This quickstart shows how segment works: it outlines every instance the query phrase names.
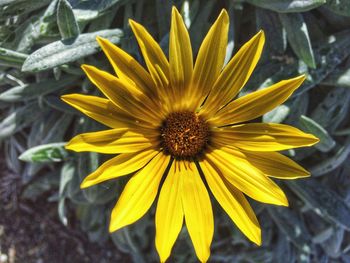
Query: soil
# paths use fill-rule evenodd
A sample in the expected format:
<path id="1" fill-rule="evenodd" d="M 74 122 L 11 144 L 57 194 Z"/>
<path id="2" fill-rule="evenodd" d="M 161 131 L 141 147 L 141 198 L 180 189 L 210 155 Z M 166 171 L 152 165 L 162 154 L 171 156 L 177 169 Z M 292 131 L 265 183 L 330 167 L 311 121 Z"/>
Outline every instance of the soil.
<path id="1" fill-rule="evenodd" d="M 22 200 L 18 197 L 21 190 L 21 180 L 7 171 L 0 159 L 0 263 L 44 263 L 48 262 L 53 263 L 81 263 L 97 262 L 101 263 L 118 262 L 131 262 L 130 258 L 126 255 L 118 251 L 111 241 L 101 244 L 91 243 L 82 231 L 62 225 L 58 219 L 56 203 L 47 203 L 44 198 L 43 201 L 31 202 L 27 200 Z"/>

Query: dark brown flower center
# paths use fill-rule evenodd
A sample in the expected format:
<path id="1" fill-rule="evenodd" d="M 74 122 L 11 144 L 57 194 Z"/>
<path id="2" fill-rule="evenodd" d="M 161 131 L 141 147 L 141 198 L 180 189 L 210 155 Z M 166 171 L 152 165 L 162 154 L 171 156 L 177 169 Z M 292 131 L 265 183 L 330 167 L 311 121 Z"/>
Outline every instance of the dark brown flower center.
<path id="1" fill-rule="evenodd" d="M 162 124 L 161 131 L 162 146 L 163 146 L 165 151 L 175 157 L 180 158 L 189 158 L 194 157 L 202 152 L 207 144 L 209 140 L 210 136 L 210 131 L 208 123 L 200 116 L 192 112 L 188 111 L 183 111 L 181 112 L 176 112 L 169 114 Z"/>

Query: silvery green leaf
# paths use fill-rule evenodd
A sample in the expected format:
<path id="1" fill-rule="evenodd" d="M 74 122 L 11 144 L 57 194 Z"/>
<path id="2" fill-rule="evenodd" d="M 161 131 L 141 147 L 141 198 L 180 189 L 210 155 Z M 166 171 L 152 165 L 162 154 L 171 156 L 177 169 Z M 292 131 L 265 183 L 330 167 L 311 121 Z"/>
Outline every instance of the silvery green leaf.
<path id="1" fill-rule="evenodd" d="M 66 0 L 59 0 L 57 10 L 57 22 L 60 33 L 63 40 L 71 38 L 74 38 L 78 36 L 80 32 L 79 26 L 75 18 L 72 7 L 68 1 Z"/>
<path id="2" fill-rule="evenodd" d="M 116 197 L 115 196 L 116 188 L 114 182 L 105 182 L 105 183 L 87 188 L 81 190 L 86 198 L 90 203 L 99 204 L 104 204 Z M 78 161 L 78 172 L 80 180 L 81 181 L 92 172 L 96 170 L 99 166 L 99 159 L 97 153 L 88 153 L 79 156 Z"/>
<path id="3" fill-rule="evenodd" d="M 77 76 L 68 76 L 56 81 L 54 80 L 49 80 L 37 83 L 27 84 L 20 86 L 14 87 L 0 94 L 0 101 L 10 102 L 14 102 L 23 101 L 35 98 L 44 95 L 48 94 L 68 86 L 71 85 L 76 84 Z"/>
<path id="4" fill-rule="evenodd" d="M 73 7 L 74 14 L 78 21 L 88 21 L 96 18 L 102 15 L 112 7 L 115 5 L 121 5 L 127 2 L 132 2 L 132 0 L 126 1 L 128 0 L 103 0 L 95 1 L 69 0 L 70 3 Z"/>
<path id="5" fill-rule="evenodd" d="M 338 69 L 334 70 L 331 74 L 329 74 L 327 78 L 322 81 L 323 86 L 324 85 L 346 87 L 346 88 L 350 88 L 350 69 L 348 68 L 342 70 Z"/>
<path id="6" fill-rule="evenodd" d="M 34 121 L 38 119 L 42 113 L 40 108 L 37 103 L 31 103 L 17 109 L 7 115 L 0 123 L 0 141 L 3 139 L 8 137 L 29 125 Z"/>
<path id="7" fill-rule="evenodd" d="M 66 142 L 63 142 L 59 143 L 53 143 L 36 146 L 29 149 L 22 153 L 19 157 L 19 159 L 23 161 L 36 163 L 55 162 L 60 162 L 64 160 L 68 157 L 68 153 L 65 149 Z"/>
<path id="8" fill-rule="evenodd" d="M 323 217 L 348 230 L 350 229 L 350 208 L 346 202 L 335 192 L 330 189 L 326 185 L 319 183 L 317 180 L 310 178 L 306 179 L 301 179 L 293 181 L 288 181 L 288 184 L 295 193 L 297 195 L 316 213 L 320 216 Z"/>
<path id="9" fill-rule="evenodd" d="M 279 228 L 295 246 L 305 253 L 310 254 L 314 249 L 310 246 L 311 237 L 306 227 L 301 219 L 291 210 L 287 208 L 273 207 L 268 207 L 268 211 L 272 218 L 275 222 Z"/>
<path id="10" fill-rule="evenodd" d="M 344 144 L 335 154 L 328 158 L 321 161 L 310 168 L 309 170 L 313 176 L 320 176 L 328 173 L 334 170 L 344 163 L 350 153 L 350 138 L 349 136 L 347 140 Z"/>
<path id="11" fill-rule="evenodd" d="M 271 54 L 275 55 L 279 55 L 283 54 L 287 46 L 287 41 L 285 31 L 284 31 L 278 15 L 274 12 L 266 9 L 256 8 L 257 24 L 257 28 L 262 29 L 266 35 L 266 39 L 268 43 L 264 48 L 262 55 L 264 57 L 270 62 Z"/>
<path id="12" fill-rule="evenodd" d="M 297 13 L 289 14 L 284 14 L 280 13 L 279 16 L 283 26 L 286 31 L 287 35 L 288 41 L 296 55 L 305 62 L 308 66 L 312 68 L 316 68 L 316 66 L 312 47 L 309 35 L 307 26 L 303 18 L 302 14 Z"/>
<path id="13" fill-rule="evenodd" d="M 310 118 L 306 117 L 308 116 L 301 115 L 300 120 L 300 124 L 304 131 L 310 133 L 314 135 L 321 140 L 320 141 L 320 142 L 315 145 L 315 149 L 316 148 L 323 152 L 328 152 L 332 149 L 333 149 L 336 144 L 336 143 L 326 130 L 320 125 L 316 122 Z"/>
<path id="14" fill-rule="evenodd" d="M 96 40 L 96 37 L 99 36 L 109 39 L 112 43 L 116 44 L 120 42 L 120 40 L 123 35 L 122 31 L 119 29 L 112 29 L 110 30 L 103 30 L 92 33 L 81 34 L 75 39 L 60 41 L 53 42 L 39 49 L 30 55 L 25 61 L 22 68 L 22 71 L 30 71 L 35 72 L 45 70 L 64 64 L 75 61 L 81 58 L 97 53 L 100 49 Z"/>
<path id="15" fill-rule="evenodd" d="M 325 6 L 335 13 L 339 15 L 346 16 L 350 16 L 350 2 L 347 0 L 327 0 L 327 2 Z"/>
<path id="16" fill-rule="evenodd" d="M 4 8 L 0 9 L 0 16 L 4 16 L 2 17 L 8 16 L 22 14 L 26 14 L 33 11 L 41 8 L 49 4 L 51 0 L 31 0 L 29 1 L 11 1 L 10 3 L 6 4 L 6 8 Z M 1 8 L 1 4 L 0 2 L 0 6 Z"/>
<path id="17" fill-rule="evenodd" d="M 308 77 L 304 82 L 301 87 L 296 90 L 293 94 L 292 97 L 298 96 L 309 90 L 313 88 L 318 84 L 340 64 L 345 59 L 350 55 L 350 30 L 344 30 L 329 37 L 329 42 L 323 45 L 319 48 L 314 51 L 315 58 L 317 62 L 317 69 L 309 69 L 307 73 Z M 286 73 L 289 71 L 285 69 Z"/>
<path id="18" fill-rule="evenodd" d="M 263 115 L 263 122 L 268 123 L 280 123 L 285 120 L 288 115 L 290 111 L 290 109 L 288 106 L 284 105 L 280 105 L 271 111 Z"/>
<path id="19" fill-rule="evenodd" d="M 66 197 L 67 185 L 70 183 L 74 176 L 76 171 L 75 164 L 72 162 L 65 162 L 62 167 L 61 170 L 60 174 L 59 193 L 58 214 L 61 222 L 65 225 L 67 225 L 68 221 L 68 219 L 66 215 L 65 202 Z"/>
<path id="20" fill-rule="evenodd" d="M 322 101 L 318 103 L 318 104 L 312 112 L 310 117 L 319 124 L 326 129 L 331 132 L 335 130 L 344 119 L 347 116 L 350 105 L 350 90 L 345 88 L 338 87 L 329 91 Z"/>
<path id="21" fill-rule="evenodd" d="M 334 227 L 334 230 L 330 238 L 328 239 L 323 243 L 321 243 L 321 245 L 325 252 L 332 258 L 338 258 L 342 253 L 341 248 L 344 238 L 344 229 L 340 227 Z"/>
<path id="22" fill-rule="evenodd" d="M 52 188 L 56 188 L 58 185 L 57 175 L 55 173 L 53 174 L 48 174 L 39 177 L 25 187 L 21 197 L 34 200 L 40 196 L 42 194 L 52 189 Z"/>
<path id="23" fill-rule="evenodd" d="M 17 4 L 17 3 L 25 1 L 26 0 L 0 0 L 0 7 L 11 4 Z"/>
<path id="24" fill-rule="evenodd" d="M 249 3 L 256 6 L 272 10 L 280 13 L 299 12 L 303 12 L 308 11 L 322 5 L 326 3 L 326 0 L 247 0 L 245 1 Z"/>
<path id="25" fill-rule="evenodd" d="M 3 48 L 0 47 L 0 65 L 6 66 L 10 66 L 18 68 L 21 68 L 23 63 L 27 57 L 29 55 L 18 52 Z"/>

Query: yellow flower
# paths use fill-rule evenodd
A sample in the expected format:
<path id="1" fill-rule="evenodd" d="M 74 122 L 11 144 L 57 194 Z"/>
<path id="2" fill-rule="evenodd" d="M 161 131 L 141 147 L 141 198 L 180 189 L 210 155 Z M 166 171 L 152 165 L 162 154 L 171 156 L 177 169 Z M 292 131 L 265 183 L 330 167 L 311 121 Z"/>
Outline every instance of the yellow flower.
<path id="1" fill-rule="evenodd" d="M 260 57 L 265 38 L 261 30 L 239 50 L 227 65 L 223 68 L 228 32 L 229 20 L 226 10 L 222 11 L 203 41 L 194 65 L 189 35 L 180 14 L 173 7 L 169 45 L 169 62 L 157 43 L 143 26 L 130 19 L 130 25 L 136 37 L 147 67 L 148 72 L 132 57 L 104 38 L 96 38 L 113 67 L 117 76 L 108 73 L 88 65 L 81 66 L 89 78 L 107 98 L 76 94 L 62 96 L 63 100 L 90 117 L 111 128 L 107 130 L 81 134 L 74 137 L 65 148 L 76 151 L 91 151 L 108 154 L 118 154 L 85 178 L 80 187 L 84 188 L 122 176 L 132 174 L 111 214 L 110 231 L 115 231 L 140 219 L 152 205 L 161 186 L 155 216 L 156 234 L 155 241 L 161 262 L 166 261 L 183 225 L 184 220 L 198 259 L 203 262 L 208 261 L 214 228 L 212 207 L 205 181 L 213 195 L 239 229 L 254 243 L 261 245 L 261 230 L 257 219 L 245 195 L 264 203 L 288 206 L 287 199 L 281 188 L 269 178 L 292 179 L 310 176 L 308 172 L 293 161 L 276 151 L 299 147 L 310 146 L 318 142 L 317 138 L 288 125 L 246 122 L 257 118 L 285 101 L 303 83 L 304 76 L 282 81 L 269 87 L 233 100 L 248 80 Z"/>

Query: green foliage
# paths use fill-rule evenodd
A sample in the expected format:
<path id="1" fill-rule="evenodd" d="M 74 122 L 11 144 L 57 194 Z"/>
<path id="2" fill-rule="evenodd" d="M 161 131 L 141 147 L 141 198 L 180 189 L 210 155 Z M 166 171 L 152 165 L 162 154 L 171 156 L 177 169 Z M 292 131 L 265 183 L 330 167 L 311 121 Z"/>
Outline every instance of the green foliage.
<path id="1" fill-rule="evenodd" d="M 0 0 L 0 143 L 8 168 L 21 177 L 25 186 L 21 198 L 30 199 L 47 198 L 57 206 L 59 219 L 65 225 L 69 225 L 73 215 L 80 221 L 78 227 L 84 230 L 92 241 L 102 243 L 111 239 L 119 250 L 130 255 L 134 262 L 158 262 L 154 246 L 154 205 L 149 213 L 138 222 L 112 234 L 108 234 L 110 212 L 129 176 L 82 190 L 80 184 L 84 177 L 96 169 L 107 157 L 93 153 L 79 153 L 67 152 L 64 148 L 64 143 L 78 133 L 102 129 L 99 125 L 87 118 L 61 101 L 60 96 L 64 94 L 77 93 L 100 95 L 80 69 L 81 64 L 91 64 L 112 72 L 95 39 L 97 35 L 107 38 L 143 63 L 137 44 L 128 25 L 129 17 L 142 23 L 160 43 L 164 51 L 168 53 L 171 6 L 175 4 L 179 8 L 189 29 L 195 57 L 205 34 L 222 8 L 226 8 L 230 16 L 230 30 L 226 58 L 226 63 L 243 43 L 261 29 L 265 31 L 266 43 L 262 57 L 250 80 L 240 95 L 268 86 L 280 80 L 306 73 L 307 79 L 304 83 L 287 102 L 263 116 L 261 121 L 291 124 L 319 137 L 321 141 L 312 148 L 286 152 L 311 172 L 311 178 L 283 183 L 290 205 L 288 209 L 252 202 L 261 224 L 263 236 L 263 247 L 257 247 L 249 242 L 232 223 L 213 199 L 215 230 L 211 260 L 217 262 L 349 262 L 350 254 L 349 244 L 350 216 L 349 200 L 350 186 L 350 110 L 350 0 L 238 0 L 206 1 L 202 0 L 176 1 L 152 0 L 52 0 Z M 183 227 L 169 262 L 195 262 L 196 258 L 186 229 Z"/>

